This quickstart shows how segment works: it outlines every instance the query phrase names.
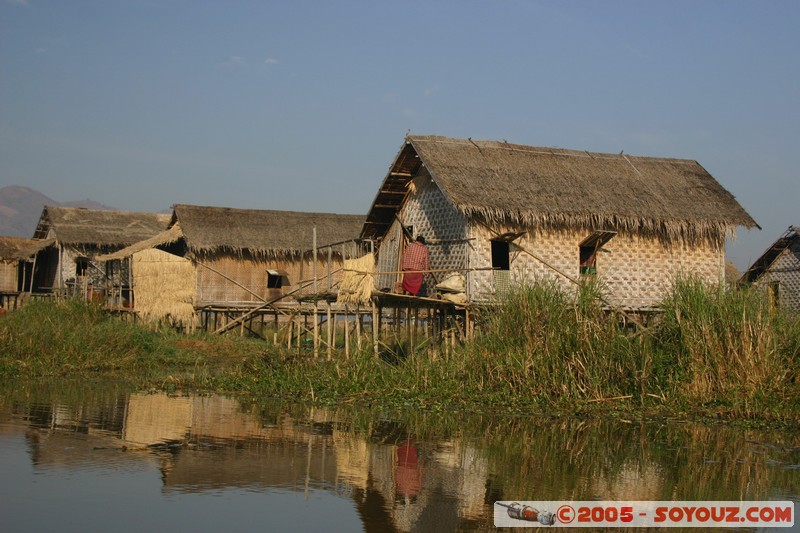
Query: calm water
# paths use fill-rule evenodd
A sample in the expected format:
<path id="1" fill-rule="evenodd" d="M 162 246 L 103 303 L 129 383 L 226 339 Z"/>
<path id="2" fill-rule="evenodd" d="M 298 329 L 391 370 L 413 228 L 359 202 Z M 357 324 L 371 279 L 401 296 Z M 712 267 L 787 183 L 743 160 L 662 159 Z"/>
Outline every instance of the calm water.
<path id="1" fill-rule="evenodd" d="M 504 418 L 487 415 L 402 413 L 397 415 L 353 409 L 324 409 L 224 397 L 132 393 L 113 385 L 61 385 L 56 388 L 15 386 L 0 391 L 0 531 L 126 532 L 135 531 L 492 531 L 494 500 L 800 500 L 800 434 L 661 421 L 635 422 L 537 417 Z"/>

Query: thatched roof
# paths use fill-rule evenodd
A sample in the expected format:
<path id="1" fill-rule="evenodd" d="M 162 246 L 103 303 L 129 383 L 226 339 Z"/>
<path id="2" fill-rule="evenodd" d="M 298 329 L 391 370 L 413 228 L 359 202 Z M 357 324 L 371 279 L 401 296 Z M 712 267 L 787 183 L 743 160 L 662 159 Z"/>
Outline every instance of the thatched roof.
<path id="1" fill-rule="evenodd" d="M 317 247 L 357 239 L 364 222 L 364 215 L 347 215 L 285 211 L 240 209 L 176 204 L 174 208 L 172 221 L 180 225 L 187 245 L 192 252 L 211 253 L 223 250 L 238 252 L 247 251 L 254 254 L 271 256 L 299 254 L 302 250 L 311 250 L 313 243 L 313 227 L 317 229 Z"/>
<path id="2" fill-rule="evenodd" d="M 179 224 L 175 223 L 170 228 L 159 233 L 154 236 L 109 254 L 100 255 L 95 258 L 98 261 L 105 261 L 120 260 L 129 257 L 138 252 L 158 247 L 164 245 L 168 245 L 178 241 L 184 237 L 182 230 Z"/>
<path id="3" fill-rule="evenodd" d="M 173 209 L 172 224 L 168 230 L 116 252 L 98 257 L 102 261 L 121 259 L 144 249 L 170 244 L 182 239 L 193 253 L 215 253 L 221 251 L 237 253 L 247 252 L 254 255 L 271 257 L 299 255 L 303 251 L 311 251 L 313 244 L 313 227 L 317 227 L 317 243 L 318 247 L 357 239 L 364 222 L 364 216 L 267 210 L 251 210 L 222 207 L 196 206 L 177 203 Z"/>
<path id="4" fill-rule="evenodd" d="M 37 239 L 31 239 L 12 237 L 0 237 L 0 261 L 12 261 L 26 259 L 34 255 L 39 250 L 55 243 L 52 239 L 45 240 Z"/>
<path id="5" fill-rule="evenodd" d="M 767 272 L 774 261 L 780 256 L 783 251 L 792 246 L 800 240 L 800 226 L 789 226 L 787 230 L 758 258 L 742 276 L 740 282 L 743 283 L 751 283 L 755 281 L 762 275 Z"/>
<path id="6" fill-rule="evenodd" d="M 54 238 L 61 244 L 72 245 L 84 245 L 105 247 L 112 246 L 127 246 L 152 236 L 165 229 L 169 221 L 169 214 L 145 213 L 50 206 L 45 206 L 41 215 L 39 224 L 34 235 L 35 238 L 46 238 L 52 229 Z"/>
<path id="7" fill-rule="evenodd" d="M 479 141 L 433 136 L 409 136 L 386 177 L 369 213 L 362 235 L 366 237 L 380 236 L 386 231 L 404 201 L 409 181 L 424 167 L 434 182 L 457 209 L 467 217 L 479 217 L 488 222 L 519 224 L 544 228 L 587 228 L 653 234 L 665 237 L 718 240 L 734 232 L 737 226 L 758 227 L 756 223 L 729 192 L 722 187 L 698 162 L 689 160 L 646 157 L 516 145 L 504 142 Z"/>

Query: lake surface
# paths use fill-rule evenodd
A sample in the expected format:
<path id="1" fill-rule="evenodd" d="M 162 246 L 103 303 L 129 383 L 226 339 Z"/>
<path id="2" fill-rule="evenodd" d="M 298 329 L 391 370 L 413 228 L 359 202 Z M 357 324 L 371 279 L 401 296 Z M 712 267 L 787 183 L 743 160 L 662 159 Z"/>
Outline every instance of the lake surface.
<path id="1" fill-rule="evenodd" d="M 349 408 L 323 409 L 271 401 L 213 396 L 134 393 L 117 384 L 61 384 L 57 386 L 4 384 L 0 389 L 0 531 L 6 532 L 51 531 L 72 532 L 215 531 L 493 531 L 493 503 L 500 500 L 800 500 L 800 434 L 655 420 L 642 422 L 564 417 L 510 417 L 462 413 L 395 413 Z"/>

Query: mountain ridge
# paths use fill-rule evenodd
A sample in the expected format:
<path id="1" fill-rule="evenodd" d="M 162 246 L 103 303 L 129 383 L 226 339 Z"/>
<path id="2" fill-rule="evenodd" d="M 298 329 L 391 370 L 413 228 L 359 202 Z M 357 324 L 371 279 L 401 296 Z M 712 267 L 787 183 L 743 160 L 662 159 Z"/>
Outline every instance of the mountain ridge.
<path id="1" fill-rule="evenodd" d="M 67 207 L 83 207 L 91 209 L 108 210 L 116 209 L 90 199 L 62 202 L 56 201 L 43 193 L 29 187 L 18 185 L 11 185 L 0 188 L 0 236 L 23 237 L 28 238 L 32 237 L 39 220 L 44 205 L 53 205 Z"/>

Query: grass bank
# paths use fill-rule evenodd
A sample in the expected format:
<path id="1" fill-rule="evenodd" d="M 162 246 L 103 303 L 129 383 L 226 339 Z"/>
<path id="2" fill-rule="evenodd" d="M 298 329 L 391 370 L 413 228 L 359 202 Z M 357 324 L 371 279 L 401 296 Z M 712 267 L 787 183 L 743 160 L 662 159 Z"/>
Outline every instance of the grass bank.
<path id="1" fill-rule="evenodd" d="M 121 379 L 143 387 L 167 387 L 171 384 L 202 383 L 215 374 L 224 373 L 248 357 L 260 357 L 265 349 L 262 344 L 235 337 L 185 336 L 166 330 L 156 332 L 140 325 L 123 321 L 95 306 L 76 301 L 53 302 L 49 301 L 31 301 L 19 310 L 5 315 L 0 320 L 0 378 L 40 378 L 91 377 L 98 376 Z"/>
<path id="2" fill-rule="evenodd" d="M 621 328 L 621 317 L 602 311 L 600 287 L 588 285 L 576 297 L 547 285 L 520 288 L 486 321 L 479 339 L 448 354 L 421 354 L 388 363 L 367 352 L 325 361 L 237 337 L 181 336 L 168 332 L 155 332 L 118 320 L 93 307 L 75 303 L 54 304 L 33 303 L 0 320 L 0 376 L 17 378 L 87 375 L 115 376 L 143 387 L 204 389 L 327 403 L 355 403 L 408 409 L 540 412 L 603 412 L 642 413 L 792 422 L 800 419 L 800 320 L 773 308 L 759 291 L 724 291 L 688 281 L 679 283 L 663 305 L 663 313 L 648 329 Z"/>

